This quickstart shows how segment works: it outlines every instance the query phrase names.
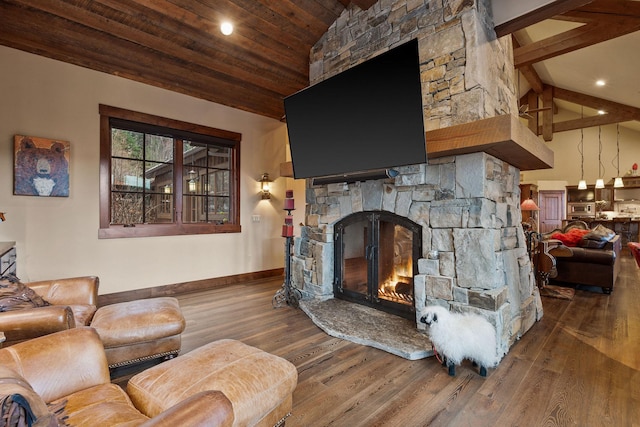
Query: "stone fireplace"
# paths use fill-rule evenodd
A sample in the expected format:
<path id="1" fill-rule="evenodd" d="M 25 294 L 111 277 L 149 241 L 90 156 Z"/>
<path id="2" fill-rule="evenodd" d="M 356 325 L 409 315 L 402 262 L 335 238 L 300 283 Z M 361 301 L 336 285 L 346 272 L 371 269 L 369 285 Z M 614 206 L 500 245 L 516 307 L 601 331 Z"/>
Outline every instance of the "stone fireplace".
<path id="1" fill-rule="evenodd" d="M 372 307 L 411 319 L 415 318 L 414 291 L 414 278 L 418 271 L 418 260 L 421 256 L 422 227 L 407 218 L 388 211 L 376 210 L 368 211 L 354 212 L 334 224 L 334 296 L 343 299 Z"/>
<path id="2" fill-rule="evenodd" d="M 344 296 L 372 306 L 387 299 L 380 294 L 381 266 L 368 264 L 368 260 L 387 254 L 394 260 L 407 256 L 406 241 L 379 251 L 380 236 L 386 241 L 418 231 L 418 236 L 411 239 L 412 271 L 392 280 L 394 298 L 412 301 L 400 304 L 399 314 L 416 320 L 416 329 L 424 329 L 417 314 L 428 304 L 438 304 L 459 312 L 472 312 L 483 316 L 497 327 L 499 354 L 506 354 L 512 344 L 542 316 L 542 307 L 526 246 L 521 220 L 518 164 L 522 153 L 517 149 L 513 164 L 506 156 L 485 148 L 469 149 L 460 141 L 429 139 L 430 134 L 516 111 L 510 38 L 496 39 L 492 27 L 488 0 L 381 0 L 365 12 L 351 4 L 311 51 L 310 78 L 313 84 L 414 37 L 418 38 L 425 126 L 427 133 L 428 163 L 395 168 L 400 173 L 393 178 L 318 185 L 307 179 L 305 223 L 300 236 L 295 239 L 291 270 L 293 283 L 307 299 L 324 300 Z M 357 222 L 368 216 L 403 218 L 410 231 L 380 230 L 374 219 L 348 229 L 353 214 Z M 345 229 L 360 233 L 348 244 L 340 236 Z"/>

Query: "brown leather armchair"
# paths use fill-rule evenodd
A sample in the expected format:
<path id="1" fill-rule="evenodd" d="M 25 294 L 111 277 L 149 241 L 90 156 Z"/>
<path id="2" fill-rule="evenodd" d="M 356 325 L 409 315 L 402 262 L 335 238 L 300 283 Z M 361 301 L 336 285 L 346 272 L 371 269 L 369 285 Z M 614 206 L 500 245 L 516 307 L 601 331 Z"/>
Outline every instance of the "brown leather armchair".
<path id="1" fill-rule="evenodd" d="M 0 350 L 0 396 L 11 396 L 17 393 L 25 398 L 38 419 L 33 426 L 49 425 L 48 421 L 55 416 L 66 416 L 68 425 L 79 426 L 167 426 L 232 426 L 234 419 L 233 407 L 228 398 L 220 391 L 203 391 L 183 400 L 152 418 L 147 417 L 136 408 L 127 394 L 120 386 L 110 383 L 107 361 L 102 342 L 93 328 L 81 327 L 40 337 Z M 49 408 L 62 408 L 62 413 L 53 415 Z"/>
<path id="2" fill-rule="evenodd" d="M 94 276 L 81 277 L 39 281 L 25 284 L 48 302 L 50 306 L 23 309 L 14 311 L 0 312 L 0 331 L 3 331 L 6 337 L 5 346 L 52 333 L 76 327 L 89 325 L 97 308 L 99 278 Z"/>

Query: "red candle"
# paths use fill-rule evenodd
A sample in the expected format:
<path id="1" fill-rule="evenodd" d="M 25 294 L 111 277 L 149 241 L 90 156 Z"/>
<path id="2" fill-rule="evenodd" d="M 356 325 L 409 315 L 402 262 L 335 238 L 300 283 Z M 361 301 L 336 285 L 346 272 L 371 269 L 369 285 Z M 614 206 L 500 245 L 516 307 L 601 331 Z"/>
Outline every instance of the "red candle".
<path id="1" fill-rule="evenodd" d="M 284 209 L 287 210 L 291 210 L 295 209 L 294 206 L 294 199 L 290 198 L 286 198 L 284 201 Z"/>

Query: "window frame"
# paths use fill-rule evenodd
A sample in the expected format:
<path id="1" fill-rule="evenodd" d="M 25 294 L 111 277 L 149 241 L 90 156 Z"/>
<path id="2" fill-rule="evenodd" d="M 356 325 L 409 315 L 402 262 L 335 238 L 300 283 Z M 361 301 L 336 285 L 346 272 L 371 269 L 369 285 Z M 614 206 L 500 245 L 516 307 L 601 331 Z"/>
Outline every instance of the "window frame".
<path id="1" fill-rule="evenodd" d="M 99 108 L 100 120 L 100 147 L 99 186 L 100 224 L 98 236 L 101 239 L 203 234 L 234 233 L 241 232 L 240 217 L 240 143 L 243 136 L 239 133 L 214 128 L 100 104 Z M 110 223 L 111 209 L 111 119 L 125 120 L 138 123 L 145 126 L 161 128 L 163 130 L 172 130 L 179 134 L 197 134 L 222 141 L 231 148 L 230 173 L 229 221 L 223 224 L 207 223 L 182 223 L 183 173 L 183 150 L 176 150 L 174 157 L 174 210 L 172 223 L 138 224 L 131 226 Z"/>

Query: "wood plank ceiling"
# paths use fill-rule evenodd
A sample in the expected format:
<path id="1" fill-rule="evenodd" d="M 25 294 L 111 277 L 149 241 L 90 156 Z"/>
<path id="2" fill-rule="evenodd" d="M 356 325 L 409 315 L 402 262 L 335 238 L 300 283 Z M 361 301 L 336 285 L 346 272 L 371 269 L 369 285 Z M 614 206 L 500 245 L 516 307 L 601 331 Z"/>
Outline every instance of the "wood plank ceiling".
<path id="1" fill-rule="evenodd" d="M 0 44 L 237 108 L 280 120 L 284 114 L 282 98 L 308 86 L 309 53 L 311 48 L 350 3 L 366 10 L 376 0 L 276 0 L 11 0 L 1 0 L 0 5 Z M 222 35 L 219 28 L 224 19 L 234 23 L 235 31 L 229 36 Z"/>
<path id="2" fill-rule="evenodd" d="M 1 0 L 0 5 L 0 44 L 233 107 L 276 119 L 284 117 L 283 98 L 307 86 L 310 49 L 347 7 L 367 10 L 378 0 Z M 520 101 L 532 111 L 544 108 L 529 125 L 532 130 L 548 139 L 555 132 L 626 120 L 640 120 L 640 109 L 563 89 L 542 81 L 535 68 L 549 59 L 640 29 L 640 2 L 625 0 L 556 0 L 547 8 L 496 28 L 498 35 L 515 34 L 514 62 L 533 90 Z M 553 111 L 546 106 L 556 98 L 595 108 L 604 100 L 612 115 L 556 124 L 549 119 Z M 535 41 L 526 38 L 526 27 L 549 18 L 584 23 L 583 27 Z M 231 36 L 223 36 L 218 28 L 223 20 L 234 22 L 235 30 Z"/>

